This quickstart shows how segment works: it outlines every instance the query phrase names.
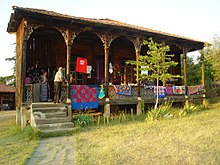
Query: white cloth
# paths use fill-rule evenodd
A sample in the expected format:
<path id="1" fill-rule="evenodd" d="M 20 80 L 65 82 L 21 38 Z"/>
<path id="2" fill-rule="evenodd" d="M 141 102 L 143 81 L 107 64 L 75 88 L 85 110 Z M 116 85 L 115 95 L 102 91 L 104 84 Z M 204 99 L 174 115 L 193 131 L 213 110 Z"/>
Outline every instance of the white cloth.
<path id="1" fill-rule="evenodd" d="M 92 66 L 91 65 L 87 65 L 87 74 L 91 74 L 92 68 Z"/>
<path id="2" fill-rule="evenodd" d="M 58 71 L 55 76 L 54 81 L 55 82 L 62 82 L 63 78 L 63 75 L 61 71 Z"/>

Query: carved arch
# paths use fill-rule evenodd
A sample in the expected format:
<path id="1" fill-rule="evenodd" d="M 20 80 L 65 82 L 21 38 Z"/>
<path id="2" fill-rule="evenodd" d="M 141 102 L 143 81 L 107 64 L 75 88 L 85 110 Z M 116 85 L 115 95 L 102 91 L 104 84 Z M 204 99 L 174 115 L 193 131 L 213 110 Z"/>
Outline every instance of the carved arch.
<path id="1" fill-rule="evenodd" d="M 32 33 L 36 30 L 41 27 L 43 27 L 45 26 L 41 25 L 29 22 L 25 20 L 24 23 L 24 39 L 25 37 L 28 41 Z"/>

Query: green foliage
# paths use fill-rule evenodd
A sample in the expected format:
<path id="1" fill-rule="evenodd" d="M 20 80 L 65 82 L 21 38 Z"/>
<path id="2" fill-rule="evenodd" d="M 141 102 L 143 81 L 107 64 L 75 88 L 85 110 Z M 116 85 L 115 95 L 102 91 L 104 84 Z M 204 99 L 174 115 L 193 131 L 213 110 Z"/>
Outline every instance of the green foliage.
<path id="1" fill-rule="evenodd" d="M 78 116 L 77 114 L 75 121 L 77 122 L 75 122 L 77 126 L 81 126 L 82 127 L 87 126 L 92 123 L 93 119 L 91 118 L 93 117 L 86 114 L 79 114 Z"/>
<path id="2" fill-rule="evenodd" d="M 3 119 L 3 116 L 0 121 L 0 151 L 1 155 L 0 156 L 0 164 L 25 164 L 26 160 L 31 156 L 34 151 L 35 148 L 38 144 L 39 139 L 39 135 L 37 131 L 31 127 L 29 126 L 28 126 L 23 129 L 22 129 L 18 126 L 15 123 L 15 119 L 13 118 L 7 118 Z"/>
<path id="3" fill-rule="evenodd" d="M 140 74 L 139 76 L 139 80 L 146 79 L 148 79 L 153 80 L 158 79 L 162 81 L 165 81 L 174 77 L 180 77 L 177 75 L 173 75 L 168 72 L 169 68 L 178 64 L 177 62 L 172 61 L 172 57 L 175 55 L 168 54 L 166 53 L 170 51 L 170 49 L 168 45 L 161 44 L 155 43 L 151 37 L 149 40 L 149 41 L 144 40 L 144 45 L 148 45 L 149 49 L 147 52 L 147 55 L 140 55 L 138 61 L 133 60 L 129 60 L 126 62 L 127 64 L 138 65 L 140 66 L 139 70 L 142 71 L 147 71 L 145 70 L 152 71 L 152 74 L 149 75 L 145 74 Z"/>
<path id="4" fill-rule="evenodd" d="M 140 66 L 139 70 L 141 71 L 145 71 L 147 70 L 152 72 L 152 74 L 140 74 L 138 78 L 138 80 L 147 79 L 152 80 L 156 80 L 157 84 L 157 92 L 156 96 L 157 96 L 155 107 L 156 108 L 157 108 L 158 100 L 158 91 L 159 81 L 165 82 L 166 81 L 172 78 L 179 77 L 181 76 L 179 75 L 173 75 L 170 73 L 169 72 L 169 68 L 172 67 L 176 66 L 178 63 L 174 61 L 172 61 L 172 57 L 175 55 L 168 54 L 166 53 L 170 51 L 170 49 L 168 45 L 161 44 L 154 42 L 152 38 L 150 38 L 149 41 L 144 40 L 144 45 L 148 45 L 149 50 L 147 51 L 147 55 L 140 55 L 138 59 L 138 61 L 131 60 L 126 62 L 128 64 L 136 65 Z"/>
<path id="5" fill-rule="evenodd" d="M 147 116 L 145 120 L 148 121 L 153 122 L 151 121 L 158 120 L 159 120 L 167 116 L 173 116 L 170 114 L 172 109 L 172 105 L 171 103 L 167 103 L 167 102 L 163 104 L 156 109 L 154 108 L 147 112 Z"/>
<path id="6" fill-rule="evenodd" d="M 14 54 L 15 55 L 9 58 L 6 58 L 5 61 L 12 62 L 13 64 L 13 69 L 12 67 L 13 71 L 13 74 L 8 76 L 2 77 L 0 77 L 0 82 L 10 85 L 11 85 L 15 86 L 15 82 L 16 70 L 16 55 Z M 12 44 L 14 45 L 17 43 Z"/>
<path id="7" fill-rule="evenodd" d="M 216 109 L 213 109 L 183 118 L 173 118 L 170 120 L 162 120 L 159 122 L 154 122 L 148 123 L 141 121 L 137 122 L 137 121 L 124 124 L 111 125 L 105 126 L 83 128 L 81 131 L 74 135 L 76 141 L 75 146 L 76 160 L 76 164 L 94 164 L 98 165 L 107 164 L 156 164 L 175 164 L 173 165 L 182 164 L 220 164 L 220 133 L 219 129 L 220 119 L 220 108 Z"/>
<path id="8" fill-rule="evenodd" d="M 209 44 L 205 44 L 205 48 L 201 51 L 202 55 L 203 53 L 205 57 L 210 64 L 210 68 L 209 68 L 213 77 L 215 82 L 218 82 L 219 81 L 220 73 L 220 58 L 219 60 L 220 52 L 220 36 L 218 36 L 217 33 L 214 37 L 211 45 Z"/>
<path id="9" fill-rule="evenodd" d="M 198 106 L 188 102 L 189 101 L 187 101 L 182 109 L 180 109 L 179 114 L 179 116 L 186 116 L 186 115 L 194 113 L 198 111 L 199 109 L 199 107 Z"/>

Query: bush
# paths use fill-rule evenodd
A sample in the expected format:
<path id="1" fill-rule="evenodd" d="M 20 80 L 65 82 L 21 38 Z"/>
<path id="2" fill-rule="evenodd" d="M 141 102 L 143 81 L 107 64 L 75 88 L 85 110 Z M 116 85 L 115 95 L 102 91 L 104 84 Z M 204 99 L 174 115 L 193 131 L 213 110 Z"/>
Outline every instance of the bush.
<path id="1" fill-rule="evenodd" d="M 173 116 L 174 115 L 170 114 L 172 106 L 172 103 L 167 103 L 167 102 L 163 104 L 162 105 L 155 109 L 154 108 L 147 112 L 147 116 L 145 120 L 148 121 L 152 121 L 161 119 L 165 117 L 168 118 Z"/>
<path id="2" fill-rule="evenodd" d="M 78 116 L 77 114 L 76 121 L 76 125 L 81 126 L 82 127 L 87 126 L 92 123 L 93 119 L 92 121 L 92 116 L 89 116 L 85 114 L 79 114 Z"/>
<path id="3" fill-rule="evenodd" d="M 179 114 L 179 116 L 185 116 L 189 114 L 191 114 L 199 110 L 198 106 L 188 102 L 189 101 L 185 102 L 185 104 L 183 108 L 184 109 L 180 109 Z"/>

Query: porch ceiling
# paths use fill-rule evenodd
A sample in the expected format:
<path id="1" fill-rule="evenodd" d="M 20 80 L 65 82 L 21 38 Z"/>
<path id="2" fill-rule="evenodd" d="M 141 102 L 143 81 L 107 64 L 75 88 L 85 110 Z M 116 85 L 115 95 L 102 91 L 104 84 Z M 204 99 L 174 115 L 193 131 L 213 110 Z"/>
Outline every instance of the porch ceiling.
<path id="1" fill-rule="evenodd" d="M 95 19 L 79 17 L 71 16 L 58 13 L 51 11 L 41 10 L 37 9 L 17 7 L 15 5 L 13 8 L 14 12 L 11 15 L 7 30 L 10 33 L 16 32 L 21 21 L 23 17 L 28 20 L 49 26 L 58 26 L 70 28 L 75 29 L 85 29 L 92 31 L 96 31 L 107 32 L 115 34 L 129 36 L 138 37 L 142 38 L 147 39 L 151 37 L 157 42 L 164 42 L 167 44 L 171 44 L 176 45 L 182 48 L 187 48 L 191 51 L 198 50 L 202 49 L 204 46 L 204 42 L 180 36 L 159 31 L 153 30 L 148 28 L 136 26 L 109 19 Z"/>

